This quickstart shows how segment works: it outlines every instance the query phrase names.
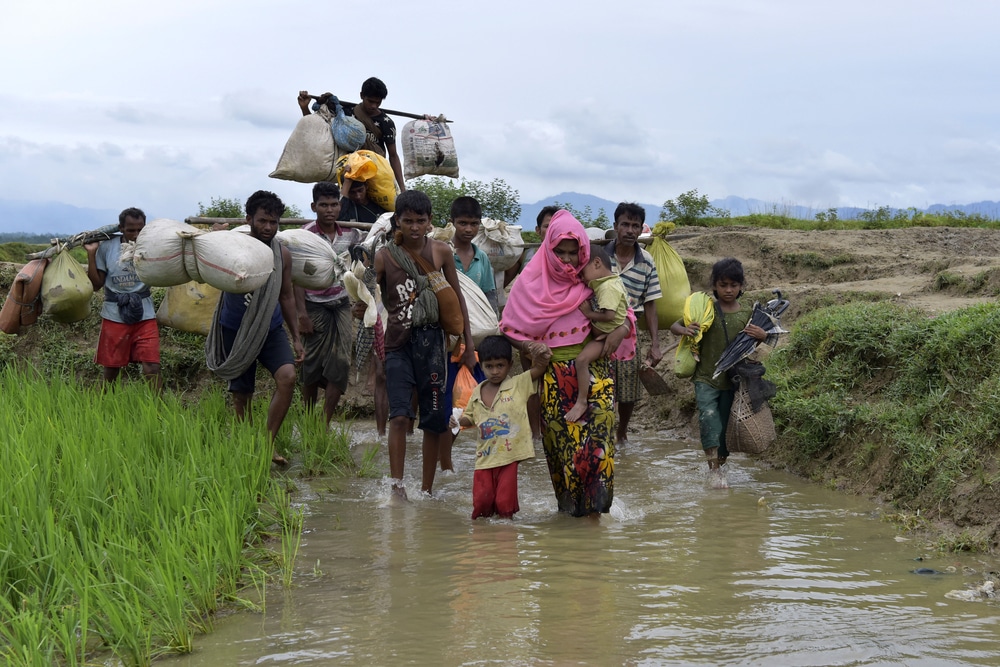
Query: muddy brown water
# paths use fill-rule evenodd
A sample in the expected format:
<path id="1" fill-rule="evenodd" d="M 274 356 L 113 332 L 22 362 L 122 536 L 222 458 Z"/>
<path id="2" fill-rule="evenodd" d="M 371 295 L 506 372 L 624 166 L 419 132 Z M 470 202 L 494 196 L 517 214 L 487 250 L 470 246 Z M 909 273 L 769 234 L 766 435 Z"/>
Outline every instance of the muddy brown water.
<path id="1" fill-rule="evenodd" d="M 890 665 L 1000 665 L 1000 605 L 950 600 L 944 594 L 980 581 L 982 572 L 999 568 L 978 555 L 939 555 L 880 519 L 876 506 L 735 456 L 729 465 L 730 490 L 712 490 L 705 483 L 705 465 L 696 444 L 645 431 L 617 455 L 614 510 L 596 521 L 558 515 L 543 457 L 522 465 L 519 479 L 521 512 L 512 520 L 470 520 L 474 441 L 464 433 L 455 445 L 456 474 L 437 477 L 435 498 L 419 498 L 419 432 L 409 440 L 406 473 L 412 502 L 404 507 L 388 507 L 386 481 L 367 479 L 298 481 L 297 500 L 308 513 L 292 588 L 268 588 L 265 613 L 239 612 L 217 620 L 212 634 L 197 637 L 193 654 L 160 661 L 185 667 L 229 665 Z M 355 430 L 356 456 L 376 437 L 370 423 Z M 936 575 L 914 574 L 916 567 L 943 571 Z"/>

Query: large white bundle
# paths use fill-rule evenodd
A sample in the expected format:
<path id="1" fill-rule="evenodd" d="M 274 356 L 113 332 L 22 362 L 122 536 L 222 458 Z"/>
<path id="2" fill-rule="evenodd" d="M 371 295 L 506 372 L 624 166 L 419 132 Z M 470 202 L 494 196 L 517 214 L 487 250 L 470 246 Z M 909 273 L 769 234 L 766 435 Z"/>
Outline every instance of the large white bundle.
<path id="1" fill-rule="evenodd" d="M 467 308 L 474 343 L 478 345 L 486 336 L 499 334 L 499 323 L 497 317 L 485 295 L 477 283 L 460 271 L 457 271 L 459 283 Z"/>
<path id="2" fill-rule="evenodd" d="M 233 231 L 210 232 L 173 220 L 159 219 L 148 223 L 140 233 L 135 245 L 133 261 L 139 278 L 147 285 L 167 287 L 182 284 L 192 280 L 210 285 L 224 292 L 243 293 L 254 291 L 263 285 L 273 270 L 274 260 L 271 248 L 253 237 Z"/>
<path id="3" fill-rule="evenodd" d="M 340 149 L 336 146 L 331 128 L 332 115 L 324 104 L 317 112 L 301 118 L 287 141 L 282 154 L 275 169 L 269 176 L 273 178 L 309 183 L 334 180 L 336 172 L 336 163 L 341 155 Z"/>
<path id="4" fill-rule="evenodd" d="M 487 254 L 494 269 L 499 270 L 505 270 L 514 266 L 523 251 L 524 243 L 519 225 L 510 225 L 505 222 L 484 218 L 473 243 Z"/>
<path id="5" fill-rule="evenodd" d="M 319 290 L 326 289 L 339 282 L 346 270 L 345 262 L 335 252 L 329 242 L 313 232 L 302 229 L 290 229 L 278 233 L 277 238 L 289 251 L 292 257 L 292 282 L 306 289 Z"/>
<path id="6" fill-rule="evenodd" d="M 162 286 L 167 287 L 182 284 L 189 281 L 183 258 L 185 240 L 180 234 L 185 231 L 198 231 L 193 227 L 182 222 L 165 219 L 156 219 L 146 224 L 140 233 L 135 243 L 133 258 L 134 266 L 139 277 L 147 286 Z"/>

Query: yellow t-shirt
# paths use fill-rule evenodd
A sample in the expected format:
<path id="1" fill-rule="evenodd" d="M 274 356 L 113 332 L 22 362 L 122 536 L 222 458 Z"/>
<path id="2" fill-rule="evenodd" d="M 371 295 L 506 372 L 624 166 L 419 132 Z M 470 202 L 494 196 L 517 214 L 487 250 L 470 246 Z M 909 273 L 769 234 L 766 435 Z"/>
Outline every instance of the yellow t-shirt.
<path id="1" fill-rule="evenodd" d="M 590 281 L 589 285 L 593 292 L 599 309 L 614 311 L 615 317 L 611 322 L 592 322 L 592 326 L 601 332 L 610 333 L 623 324 L 627 318 L 628 296 L 623 283 L 619 275 L 614 274 L 605 277 Z"/>
<path id="2" fill-rule="evenodd" d="M 527 400 L 537 389 L 528 371 L 513 377 L 508 376 L 499 387 L 493 407 L 486 406 L 481 397 L 482 383 L 476 387 L 464 412 L 477 426 L 478 438 L 475 469 L 486 469 L 498 467 L 534 457 L 534 447 L 527 412 Z"/>

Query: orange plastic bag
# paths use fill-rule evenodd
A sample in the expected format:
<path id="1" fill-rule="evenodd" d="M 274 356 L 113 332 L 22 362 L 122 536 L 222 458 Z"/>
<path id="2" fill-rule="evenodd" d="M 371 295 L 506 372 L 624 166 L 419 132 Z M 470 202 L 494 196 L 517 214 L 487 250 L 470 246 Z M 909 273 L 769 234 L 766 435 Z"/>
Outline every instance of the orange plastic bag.
<path id="1" fill-rule="evenodd" d="M 453 389 L 453 407 L 465 409 L 467 406 L 473 392 L 479 383 L 475 378 L 470 370 L 463 363 L 459 368 Z"/>

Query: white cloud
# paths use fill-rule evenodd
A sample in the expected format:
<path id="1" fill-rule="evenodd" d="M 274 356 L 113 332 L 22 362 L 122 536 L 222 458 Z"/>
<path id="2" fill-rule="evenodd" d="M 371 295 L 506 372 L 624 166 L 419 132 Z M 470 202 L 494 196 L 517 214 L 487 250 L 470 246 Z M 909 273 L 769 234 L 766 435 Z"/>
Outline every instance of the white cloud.
<path id="1" fill-rule="evenodd" d="M 597 0 L 568 3 L 448 3 L 434 11 L 402 0 L 388 0 L 379 7 L 387 20 L 370 40 L 302 34 L 302 26 L 367 26 L 371 10 L 361 5 L 219 0 L 182 0 L 154 5 L 113 0 L 46 3 L 13 2 L 0 26 L 0 59 L 11 64 L 0 83 L 0 198 L 32 197 L 106 209 L 144 199 L 171 215 L 187 215 L 212 196 L 242 197 L 269 185 L 297 205 L 308 204 L 308 186 L 267 179 L 299 114 L 294 98 L 299 89 L 330 90 L 353 102 L 365 77 L 379 75 L 390 88 L 386 106 L 416 112 L 445 112 L 451 117 L 463 175 L 485 181 L 501 176 L 529 202 L 569 189 L 617 199 L 659 202 L 695 187 L 714 198 L 731 195 L 826 206 L 877 203 L 905 206 L 997 198 L 995 183 L 1000 161 L 1000 93 L 987 83 L 993 75 L 992 29 L 1000 20 L 1000 3 L 969 0 L 954 6 L 932 0 L 698 1 L 625 0 L 612 8 Z"/>

